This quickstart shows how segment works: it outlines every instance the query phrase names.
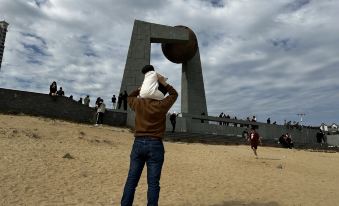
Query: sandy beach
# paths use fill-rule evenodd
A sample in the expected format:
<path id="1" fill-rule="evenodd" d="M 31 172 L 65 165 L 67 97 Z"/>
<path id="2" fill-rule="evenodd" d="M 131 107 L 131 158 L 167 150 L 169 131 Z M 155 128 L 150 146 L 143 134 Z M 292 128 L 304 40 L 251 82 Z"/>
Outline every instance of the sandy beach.
<path id="1" fill-rule="evenodd" d="M 120 205 L 120 201 L 129 166 L 129 156 L 134 137 L 128 129 L 106 126 L 100 127 L 38 117 L 33 117 L 21 115 L 0 115 L 0 205 L 106 205 Z M 332 206 L 339 204 L 339 153 L 329 153 L 313 152 L 301 150 L 265 147 L 258 147 L 259 159 L 254 158 L 249 146 L 225 146 L 198 144 L 176 143 L 165 142 L 165 160 L 161 180 L 161 188 L 159 205 L 191 206 L 204 205 L 222 206 L 255 205 L 259 206 L 302 205 L 321 205 Z M 134 205 L 146 206 L 146 170 L 144 169 L 135 197 Z"/>

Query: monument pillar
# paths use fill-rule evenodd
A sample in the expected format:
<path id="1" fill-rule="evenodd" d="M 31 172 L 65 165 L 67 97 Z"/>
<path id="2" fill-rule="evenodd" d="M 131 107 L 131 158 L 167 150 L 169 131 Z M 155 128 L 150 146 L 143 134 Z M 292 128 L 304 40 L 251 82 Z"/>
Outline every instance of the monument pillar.
<path id="1" fill-rule="evenodd" d="M 204 85 L 200 57 L 199 48 L 193 58 L 182 64 L 181 95 L 181 112 L 186 113 L 192 115 L 200 115 L 203 113 L 208 116 Z"/>

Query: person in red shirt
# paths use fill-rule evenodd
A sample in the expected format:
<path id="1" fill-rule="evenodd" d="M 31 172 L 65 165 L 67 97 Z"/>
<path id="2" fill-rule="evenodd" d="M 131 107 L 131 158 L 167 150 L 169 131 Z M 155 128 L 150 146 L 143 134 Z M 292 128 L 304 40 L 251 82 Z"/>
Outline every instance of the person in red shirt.
<path id="1" fill-rule="evenodd" d="M 260 142 L 261 145 L 261 140 L 259 135 L 256 131 L 255 127 L 252 127 L 248 137 L 248 141 L 250 141 L 251 147 L 251 148 L 253 151 L 255 156 L 257 157 L 257 147 Z"/>

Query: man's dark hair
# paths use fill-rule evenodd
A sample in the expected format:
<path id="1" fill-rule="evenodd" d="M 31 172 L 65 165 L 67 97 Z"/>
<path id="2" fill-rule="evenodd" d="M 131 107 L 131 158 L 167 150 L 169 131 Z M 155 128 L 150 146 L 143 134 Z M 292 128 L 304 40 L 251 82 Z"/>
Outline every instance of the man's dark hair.
<path id="1" fill-rule="evenodd" d="M 142 73 L 145 74 L 150 71 L 154 71 L 154 67 L 151 65 L 145 65 L 142 69 Z"/>

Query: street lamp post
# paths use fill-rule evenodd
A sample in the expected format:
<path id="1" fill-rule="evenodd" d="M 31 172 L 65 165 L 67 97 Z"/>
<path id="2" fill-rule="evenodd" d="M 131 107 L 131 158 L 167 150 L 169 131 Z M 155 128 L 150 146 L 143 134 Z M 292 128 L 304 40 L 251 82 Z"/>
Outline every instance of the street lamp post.
<path id="1" fill-rule="evenodd" d="M 303 126 L 302 123 L 303 119 L 302 121 L 303 116 L 307 115 L 304 113 L 299 113 L 296 115 L 300 116 L 300 125 Z"/>
<path id="2" fill-rule="evenodd" d="M 299 113 L 296 115 L 300 116 L 300 120 L 301 130 L 302 133 L 302 126 L 303 128 L 302 121 L 303 116 L 307 115 L 304 113 Z M 305 145 L 307 142 L 307 136 L 306 138 L 307 134 L 304 134 L 304 141 Z"/>

